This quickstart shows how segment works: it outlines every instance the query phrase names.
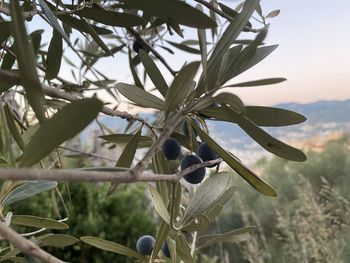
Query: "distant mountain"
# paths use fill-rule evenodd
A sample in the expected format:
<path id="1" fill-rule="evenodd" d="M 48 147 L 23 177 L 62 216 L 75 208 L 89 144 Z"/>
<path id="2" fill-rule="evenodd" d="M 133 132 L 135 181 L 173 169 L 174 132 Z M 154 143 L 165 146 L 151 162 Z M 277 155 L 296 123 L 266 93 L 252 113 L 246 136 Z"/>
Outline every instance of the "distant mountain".
<path id="1" fill-rule="evenodd" d="M 307 121 L 299 125 L 273 128 L 262 128 L 273 136 L 281 140 L 291 144 L 303 147 L 307 141 L 313 138 L 317 138 L 317 140 L 324 141 L 335 133 L 350 133 L 350 99 L 343 101 L 321 101 L 307 104 L 287 103 L 275 105 L 277 107 L 295 111 L 302 114 L 307 117 Z M 252 163 L 263 156 L 273 156 L 267 152 L 235 124 L 219 121 L 207 121 L 211 136 L 215 139 L 220 142 L 225 149 L 229 150 L 245 162 Z M 122 132 L 127 125 L 127 121 L 114 117 L 102 116 L 99 121 L 111 129 Z M 97 124 L 94 123 L 84 132 L 83 141 L 87 139 L 88 133 L 97 128 Z M 153 114 L 140 114 L 143 118 L 151 120 L 154 119 Z"/>

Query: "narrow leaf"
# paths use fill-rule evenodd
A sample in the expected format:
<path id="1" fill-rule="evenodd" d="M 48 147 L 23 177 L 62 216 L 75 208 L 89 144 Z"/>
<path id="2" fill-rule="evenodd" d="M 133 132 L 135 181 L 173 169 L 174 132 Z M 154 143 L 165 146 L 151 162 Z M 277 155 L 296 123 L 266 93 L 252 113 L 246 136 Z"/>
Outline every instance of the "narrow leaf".
<path id="1" fill-rule="evenodd" d="M 201 54 L 200 50 L 199 50 L 195 48 L 190 47 L 184 44 L 171 41 L 169 41 L 167 40 L 166 42 L 178 49 L 183 51 L 186 52 L 194 54 Z"/>
<path id="2" fill-rule="evenodd" d="M 4 205 L 8 205 L 18 201 L 20 201 L 28 198 L 43 192 L 49 191 L 57 186 L 57 182 L 49 181 L 30 181 L 32 182 L 27 182 L 19 186 L 12 191 L 3 199 L 2 204 Z"/>
<path id="3" fill-rule="evenodd" d="M 289 110 L 278 108 L 271 107 L 255 106 L 246 106 L 244 115 L 258 126 L 275 127 L 292 125 L 299 124 L 306 121 L 306 117 L 298 113 Z"/>
<path id="4" fill-rule="evenodd" d="M 259 127 L 245 116 L 239 114 L 227 107 L 223 107 L 227 112 L 231 114 L 236 123 L 252 138 L 258 143 L 265 149 L 270 152 L 280 157 L 288 160 L 302 162 L 306 160 L 305 154 L 300 150 L 286 144 L 273 137 Z"/>
<path id="5" fill-rule="evenodd" d="M 116 166 L 119 167 L 124 167 L 129 168 L 131 165 L 135 155 L 139 142 L 141 135 L 141 133 L 142 129 L 140 128 L 138 132 L 132 137 L 130 139 L 126 145 L 122 153 L 117 162 Z"/>
<path id="6" fill-rule="evenodd" d="M 273 18 L 278 16 L 280 14 L 280 10 L 275 10 L 271 11 L 267 16 L 266 14 L 265 19 L 269 18 Z"/>
<path id="7" fill-rule="evenodd" d="M 35 55 L 34 54 L 33 48 L 30 44 L 25 28 L 23 14 L 18 1 L 10 1 L 11 25 L 12 34 L 15 42 L 15 49 L 21 77 L 23 86 L 26 92 L 26 97 L 40 123 L 43 123 L 45 119 L 45 115 L 44 108 L 45 102 L 44 95 L 38 76 L 36 69 Z"/>
<path id="8" fill-rule="evenodd" d="M 10 22 L 5 21 L 1 21 L 3 22 L 0 22 L 0 44 L 4 42 L 11 34 L 10 26 Z"/>
<path id="9" fill-rule="evenodd" d="M 159 216 L 168 224 L 170 224 L 170 216 L 168 211 L 164 203 L 162 198 L 158 192 L 155 187 L 150 186 L 149 188 L 151 193 L 152 198 L 152 202 L 155 209 Z"/>
<path id="10" fill-rule="evenodd" d="M 87 7 L 83 9 L 76 12 L 74 12 L 78 15 L 106 25 L 125 27 L 131 27 L 141 25 L 145 22 L 144 21 L 141 17 L 131 14 L 124 12 L 114 12 L 99 8 L 89 8 Z"/>
<path id="11" fill-rule="evenodd" d="M 164 109 L 164 101 L 152 94 L 136 86 L 127 84 L 125 83 L 119 83 L 117 84 L 116 85 L 116 89 L 125 97 L 136 104 L 137 105 L 143 107 L 152 108 L 161 110 Z"/>
<path id="12" fill-rule="evenodd" d="M 178 233 L 178 234 L 176 237 L 176 252 L 185 263 L 194 263 L 194 261 L 191 255 L 190 247 L 189 246 L 185 238 L 182 233 Z"/>
<path id="13" fill-rule="evenodd" d="M 193 127 L 196 129 L 201 139 L 205 141 L 211 148 L 215 152 L 235 171 L 249 183 L 253 187 L 258 191 L 263 194 L 269 196 L 277 196 L 276 192 L 270 185 L 265 182 L 258 176 L 251 171 L 240 162 L 227 152 L 218 144 L 203 131 L 198 127 L 194 125 Z"/>
<path id="14" fill-rule="evenodd" d="M 60 248 L 73 245 L 77 243 L 79 240 L 76 238 L 72 236 L 61 234 L 47 234 L 36 238 L 37 239 L 39 247 L 40 246 L 59 247 Z"/>
<path id="15" fill-rule="evenodd" d="M 11 224 L 26 226 L 38 228 L 57 229 L 68 229 L 68 225 L 66 224 L 52 219 L 39 217 L 28 215 L 15 215 L 12 217 Z"/>
<path id="16" fill-rule="evenodd" d="M 141 49 L 140 48 L 139 55 L 140 59 L 145 68 L 146 71 L 148 75 L 157 89 L 162 95 L 165 99 L 168 90 L 169 88 L 164 78 L 156 65 L 153 60 L 149 57 L 147 53 Z"/>
<path id="17" fill-rule="evenodd" d="M 156 241 L 152 252 L 151 258 L 152 260 L 156 258 L 159 252 L 167 238 L 168 235 L 171 229 L 171 228 L 166 222 L 162 220 L 159 227 L 156 237 Z"/>
<path id="18" fill-rule="evenodd" d="M 17 144 L 22 151 L 25 147 L 25 144 L 23 139 L 15 123 L 13 114 L 9 107 L 9 106 L 6 102 L 6 105 L 4 106 L 6 118 L 7 124 L 10 131 Z"/>
<path id="19" fill-rule="evenodd" d="M 234 84 L 230 84 L 224 87 L 252 87 L 257 86 L 270 85 L 280 83 L 286 81 L 286 79 L 284 78 L 267 78 L 269 79 L 264 79 L 252 81 L 245 82 Z"/>
<path id="20" fill-rule="evenodd" d="M 53 28 L 60 34 L 67 43 L 67 44 L 73 48 L 73 46 L 70 42 L 69 38 L 66 34 L 62 27 L 60 25 L 55 15 L 51 10 L 50 8 L 44 0 L 39 0 L 39 3 L 41 7 L 44 14 L 50 23 Z"/>
<path id="21" fill-rule="evenodd" d="M 103 250 L 108 251 L 122 255 L 124 255 L 130 257 L 139 258 L 144 257 L 137 252 L 129 248 L 114 242 L 101 239 L 101 238 L 89 236 L 82 236 L 84 237 L 80 237 L 80 240 L 85 243 Z"/>
<path id="22" fill-rule="evenodd" d="M 179 73 L 175 77 L 170 87 L 166 97 L 165 108 L 165 114 L 166 116 L 173 110 L 178 106 L 183 104 L 184 101 L 187 97 L 193 87 L 193 80 L 197 72 L 200 62 L 192 62 L 181 69 Z"/>
<path id="23" fill-rule="evenodd" d="M 125 0 L 121 1 L 125 4 L 125 7 L 140 10 L 142 10 L 149 15 L 153 16 L 166 18 L 168 19 L 170 18 L 179 24 L 185 25 L 190 27 L 201 28 L 212 28 L 217 26 L 214 20 L 213 20 L 197 9 L 182 1 L 176 0 L 145 0 L 141 1 L 137 0 Z"/>
<path id="24" fill-rule="evenodd" d="M 183 223 L 187 223 L 189 222 L 199 215 L 205 212 L 206 208 L 207 209 L 214 204 L 213 203 L 217 201 L 222 195 L 224 193 L 230 182 L 231 178 L 230 174 L 226 173 L 219 173 L 210 177 L 202 183 L 195 193 L 188 206 L 183 217 Z"/>
<path id="25" fill-rule="evenodd" d="M 127 144 L 134 135 L 132 134 L 108 134 L 110 135 L 106 135 L 100 136 L 98 137 L 106 141 L 117 144 L 122 146 Z M 149 147 L 152 143 L 153 141 L 151 137 L 145 136 L 140 136 L 138 146 L 138 148 Z"/>
<path id="26" fill-rule="evenodd" d="M 198 247 L 198 249 L 201 249 L 210 246 L 219 242 L 227 242 L 232 243 L 245 241 L 250 238 L 250 232 L 251 232 L 256 228 L 252 226 L 248 227 L 238 229 L 225 233 L 221 234 L 217 234 L 202 236 L 199 240 L 199 242 L 204 240 L 208 240 L 206 242 Z"/>
<path id="27" fill-rule="evenodd" d="M 53 31 L 53 35 L 51 39 L 48 51 L 47 60 L 46 75 L 46 79 L 50 80 L 56 78 L 59 72 L 61 65 L 63 46 L 62 36 L 60 35 L 58 31 L 54 30 Z"/>
<path id="28" fill-rule="evenodd" d="M 90 99 L 85 99 L 73 102 L 67 105 L 39 128 L 25 149 L 22 157 L 19 163 L 19 167 L 29 167 L 38 162 L 65 141 L 73 137 L 83 130 L 90 122 L 96 118 L 103 105 L 100 100 L 94 98 Z"/>

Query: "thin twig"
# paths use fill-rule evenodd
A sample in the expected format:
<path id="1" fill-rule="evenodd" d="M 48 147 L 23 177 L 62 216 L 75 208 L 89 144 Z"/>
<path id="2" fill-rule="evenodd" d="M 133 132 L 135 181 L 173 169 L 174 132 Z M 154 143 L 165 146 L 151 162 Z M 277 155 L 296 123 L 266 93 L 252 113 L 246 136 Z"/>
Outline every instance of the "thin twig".
<path id="1" fill-rule="evenodd" d="M 76 101 L 82 99 L 82 98 L 72 94 L 68 93 L 56 88 L 52 88 L 44 86 L 43 85 L 43 90 L 46 95 L 56 98 L 58 98 L 70 101 Z M 125 119 L 130 119 L 145 123 L 144 119 L 138 116 L 130 114 L 129 113 L 125 111 L 121 111 L 109 108 L 105 106 L 104 106 L 101 111 L 102 112 L 106 114 L 106 115 L 115 116 Z"/>
<path id="2" fill-rule="evenodd" d="M 3 238 L 7 240 L 16 247 L 22 251 L 43 261 L 43 262 L 52 263 L 63 263 L 65 262 L 53 256 L 40 248 L 32 242 L 29 240 L 25 238 L 9 227 L 4 223 L 5 222 L 0 221 L 0 234 Z"/>
<path id="3" fill-rule="evenodd" d="M 130 170 L 119 172 L 92 171 L 61 169 L 54 169 L 48 170 L 24 168 L 26 169 L 0 169 L 0 181 L 9 180 L 47 181 L 49 180 L 56 181 L 102 182 L 124 183 L 143 182 L 155 182 L 160 181 L 177 182 L 184 176 L 200 168 L 209 166 L 221 162 L 221 159 L 219 159 L 208 161 L 202 163 L 193 165 L 180 172 L 173 174 L 155 174 L 146 171 L 141 173 L 136 177 L 134 176 L 136 171 Z"/>

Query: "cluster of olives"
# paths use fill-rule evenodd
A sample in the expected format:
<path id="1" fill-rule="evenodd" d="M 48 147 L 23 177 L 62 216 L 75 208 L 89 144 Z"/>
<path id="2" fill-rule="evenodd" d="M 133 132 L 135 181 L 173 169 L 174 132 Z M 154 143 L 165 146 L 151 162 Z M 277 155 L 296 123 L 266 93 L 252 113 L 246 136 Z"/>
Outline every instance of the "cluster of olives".
<path id="1" fill-rule="evenodd" d="M 136 245 L 137 252 L 144 256 L 151 255 L 154 248 L 155 242 L 155 240 L 153 236 L 149 235 L 145 235 L 141 237 L 140 237 L 137 242 Z M 162 252 L 166 257 L 170 258 L 170 253 L 169 248 L 166 242 L 165 242 L 162 247 Z"/>
<path id="2" fill-rule="evenodd" d="M 207 143 L 203 142 L 199 146 L 197 150 L 197 154 L 191 154 L 184 156 L 181 162 L 181 171 L 193 165 L 202 163 L 203 162 L 217 159 L 218 155 L 213 151 Z M 177 140 L 173 138 L 168 138 L 162 146 L 162 151 L 165 157 L 169 160 L 176 160 L 179 156 L 181 152 L 181 146 Z M 205 176 L 206 169 L 205 167 L 201 167 L 190 173 L 184 176 L 184 178 L 188 183 L 192 184 L 196 184 L 201 183 Z M 189 132 L 187 124 L 185 120 L 182 125 L 183 132 L 185 136 L 189 137 Z M 192 128 L 192 134 L 196 137 L 198 136 L 197 132 Z M 194 119 L 195 125 L 200 126 L 199 120 Z M 208 167 L 214 167 L 218 164 L 215 164 Z"/>

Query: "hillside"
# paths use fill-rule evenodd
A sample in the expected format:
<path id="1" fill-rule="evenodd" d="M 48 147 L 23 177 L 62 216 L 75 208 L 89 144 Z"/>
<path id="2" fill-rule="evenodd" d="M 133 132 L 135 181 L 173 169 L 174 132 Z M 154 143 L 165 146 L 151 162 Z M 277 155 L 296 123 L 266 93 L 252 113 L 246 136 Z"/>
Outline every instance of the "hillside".
<path id="1" fill-rule="evenodd" d="M 277 128 L 264 128 L 268 133 L 277 138 L 298 147 L 309 148 L 313 148 L 322 147 L 324 141 L 344 133 L 350 133 L 350 99 L 343 101 L 323 101 L 307 104 L 288 103 L 276 105 L 276 107 L 280 107 L 298 112 L 306 116 L 308 120 L 304 123 L 299 125 Z M 207 121 L 210 130 L 211 136 L 218 140 L 227 149 L 231 151 L 237 156 L 245 162 L 252 163 L 263 156 L 271 156 L 254 141 L 239 128 L 234 124 L 225 122 L 213 121 Z M 100 118 L 100 122 L 113 130 L 122 132 L 127 123 L 125 120 L 104 116 Z M 95 122 L 83 133 L 82 140 L 85 144 L 89 139 L 89 134 L 98 127 Z M 145 118 L 152 118 L 151 114 L 141 114 Z"/>

